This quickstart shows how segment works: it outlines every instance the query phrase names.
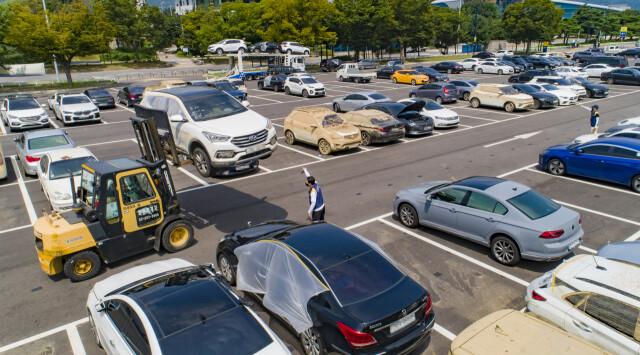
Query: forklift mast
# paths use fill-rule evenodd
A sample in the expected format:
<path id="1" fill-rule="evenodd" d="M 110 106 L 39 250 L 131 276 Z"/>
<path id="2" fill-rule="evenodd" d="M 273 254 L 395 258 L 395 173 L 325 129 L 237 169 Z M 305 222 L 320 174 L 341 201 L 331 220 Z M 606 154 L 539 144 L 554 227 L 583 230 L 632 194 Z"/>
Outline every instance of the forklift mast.
<path id="1" fill-rule="evenodd" d="M 175 166 L 181 166 L 192 161 L 188 159 L 180 159 L 181 155 L 177 151 L 170 124 L 166 111 L 135 105 L 135 112 L 136 116 L 131 118 L 132 123 L 141 154 L 143 159 L 152 164 L 165 160 L 169 161 Z"/>

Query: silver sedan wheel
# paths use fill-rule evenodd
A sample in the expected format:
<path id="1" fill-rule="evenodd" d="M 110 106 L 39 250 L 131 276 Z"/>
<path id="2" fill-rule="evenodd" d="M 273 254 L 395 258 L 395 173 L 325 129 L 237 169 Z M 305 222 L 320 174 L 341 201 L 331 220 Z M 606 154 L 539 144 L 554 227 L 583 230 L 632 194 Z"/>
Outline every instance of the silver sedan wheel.
<path id="1" fill-rule="evenodd" d="M 495 243 L 493 247 L 493 252 L 496 258 L 502 263 L 507 264 L 511 263 L 514 259 L 516 251 L 510 243 L 504 240 L 500 240 Z"/>
<path id="2" fill-rule="evenodd" d="M 406 226 L 408 226 L 414 228 L 417 226 L 417 218 L 415 209 L 411 206 L 407 204 L 405 204 L 401 206 L 400 211 L 400 218 L 402 223 Z"/>
<path id="3" fill-rule="evenodd" d="M 302 344 L 306 355 L 321 355 L 320 348 L 321 350 L 320 341 L 317 332 L 312 328 L 311 328 L 304 331 L 301 336 Z"/>

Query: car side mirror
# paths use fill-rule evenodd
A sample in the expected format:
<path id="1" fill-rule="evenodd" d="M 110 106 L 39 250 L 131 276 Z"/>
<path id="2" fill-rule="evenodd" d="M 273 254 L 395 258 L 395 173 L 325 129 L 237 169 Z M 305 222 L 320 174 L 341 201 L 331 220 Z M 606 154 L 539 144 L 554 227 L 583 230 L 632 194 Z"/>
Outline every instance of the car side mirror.
<path id="1" fill-rule="evenodd" d="M 20 139 L 18 138 L 14 138 L 14 142 L 19 143 L 20 141 Z"/>
<path id="2" fill-rule="evenodd" d="M 317 125 L 313 124 L 309 125 L 310 128 L 317 128 Z"/>
<path id="3" fill-rule="evenodd" d="M 575 148 L 571 150 L 571 152 L 577 155 L 577 154 L 584 153 L 584 150 L 579 148 Z"/>
<path id="4" fill-rule="evenodd" d="M 432 194 L 427 194 L 426 196 L 426 200 L 429 201 L 433 200 L 432 199 Z"/>
<path id="5" fill-rule="evenodd" d="M 169 117 L 169 120 L 172 122 L 185 122 L 186 120 L 180 115 L 176 114 Z"/>
<path id="6" fill-rule="evenodd" d="M 95 311 L 97 312 L 101 312 L 105 310 L 106 308 L 104 304 L 104 303 L 101 302 L 101 303 L 96 304 L 94 307 Z"/>

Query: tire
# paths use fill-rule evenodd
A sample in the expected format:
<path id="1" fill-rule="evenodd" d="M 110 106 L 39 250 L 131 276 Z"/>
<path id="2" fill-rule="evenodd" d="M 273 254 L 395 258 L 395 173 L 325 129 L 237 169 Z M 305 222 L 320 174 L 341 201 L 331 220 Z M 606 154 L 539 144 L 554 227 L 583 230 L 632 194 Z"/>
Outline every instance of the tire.
<path id="1" fill-rule="evenodd" d="M 534 99 L 533 109 L 539 109 L 540 107 L 540 101 L 536 99 Z"/>
<path id="2" fill-rule="evenodd" d="M 395 83 L 397 83 L 397 78 L 393 77 L 395 78 L 392 78 L 392 82 Z"/>
<path id="3" fill-rule="evenodd" d="M 211 172 L 212 168 L 210 160 L 207 154 L 202 148 L 198 147 L 193 150 L 192 156 L 193 162 L 199 174 L 204 177 L 208 177 L 211 176 Z"/>
<path id="4" fill-rule="evenodd" d="M 287 95 L 290 95 L 291 93 L 289 87 L 285 87 L 284 89 L 284 93 Z"/>
<path id="5" fill-rule="evenodd" d="M 319 333 L 313 326 L 303 332 L 299 336 L 299 340 L 305 355 L 325 355 L 326 351 L 323 345 L 323 342 Z"/>
<path id="6" fill-rule="evenodd" d="M 249 74 L 245 76 L 245 80 L 248 81 L 250 81 L 254 79 L 253 75 Z"/>
<path id="7" fill-rule="evenodd" d="M 615 84 L 615 82 L 614 78 L 611 77 L 607 79 L 607 83 L 610 84 Z"/>
<path id="8" fill-rule="evenodd" d="M 480 102 L 479 99 L 475 98 L 472 98 L 470 101 L 472 107 L 477 108 L 481 107 L 480 106 Z"/>
<path id="9" fill-rule="evenodd" d="M 237 52 L 239 54 L 243 54 L 245 51 L 245 49 L 243 48 L 239 48 Z"/>
<path id="10" fill-rule="evenodd" d="M 294 135 L 292 131 L 287 130 L 285 133 L 285 142 L 290 145 L 294 145 L 296 140 Z"/>
<path id="11" fill-rule="evenodd" d="M 305 98 L 308 98 L 309 96 L 309 94 L 307 90 L 303 90 L 302 92 L 302 96 Z"/>
<path id="12" fill-rule="evenodd" d="M 291 55 L 292 54 L 292 50 L 290 48 L 288 51 L 287 49 L 287 54 Z"/>
<path id="13" fill-rule="evenodd" d="M 447 69 L 447 73 L 450 74 L 452 74 L 453 73 L 452 69 Z"/>
<path id="14" fill-rule="evenodd" d="M 365 131 L 361 131 L 361 139 L 362 137 L 361 145 L 366 146 L 370 145 L 371 143 L 371 134 Z"/>
<path id="15" fill-rule="evenodd" d="M 93 337 L 94 341 L 99 348 L 102 349 L 103 347 L 100 340 L 97 332 L 96 329 L 93 317 L 89 309 L 87 309 L 89 323 L 90 327 Z"/>
<path id="16" fill-rule="evenodd" d="M 548 163 L 546 168 L 549 173 L 553 175 L 559 176 L 563 176 L 566 172 L 566 166 L 562 160 L 555 158 L 551 159 L 550 159 Z"/>
<path id="17" fill-rule="evenodd" d="M 593 92 L 590 90 L 586 90 L 587 96 L 588 98 L 592 98 L 593 96 Z"/>
<path id="18" fill-rule="evenodd" d="M 169 223 L 162 232 L 162 247 L 169 252 L 174 253 L 182 250 L 188 247 L 192 242 L 194 238 L 194 231 L 191 224 L 184 220 L 180 219 Z"/>
<path id="19" fill-rule="evenodd" d="M 411 85 L 415 86 L 416 84 L 416 83 L 415 79 L 412 79 L 411 81 Z"/>
<path id="20" fill-rule="evenodd" d="M 499 75 L 503 75 L 503 70 L 501 69 L 499 69 L 497 73 Z"/>
<path id="21" fill-rule="evenodd" d="M 364 68 L 365 67 L 361 66 L 359 68 L 360 71 L 364 70 Z"/>
<path id="22" fill-rule="evenodd" d="M 504 265 L 511 266 L 515 265 L 520 262 L 521 256 L 517 244 L 511 239 L 505 236 L 497 236 L 492 240 L 491 245 L 491 253 L 494 258 L 500 263 Z"/>
<path id="23" fill-rule="evenodd" d="M 417 95 L 414 93 L 410 93 L 409 96 L 411 98 L 417 98 Z"/>
<path id="24" fill-rule="evenodd" d="M 274 91 L 275 92 L 280 92 L 281 90 L 281 89 L 280 85 L 276 85 L 276 87 L 275 85 L 273 89 Z"/>
<path id="25" fill-rule="evenodd" d="M 580 62 L 581 64 L 581 58 L 580 60 L 579 58 L 574 61 L 579 64 Z"/>
<path id="26" fill-rule="evenodd" d="M 505 111 L 507 112 L 511 112 L 515 111 L 515 105 L 511 102 L 507 102 L 504 106 Z"/>
<path id="27" fill-rule="evenodd" d="M 417 212 L 413 206 L 407 203 L 400 204 L 398 211 L 398 215 L 400 220 L 402 224 L 410 228 L 415 228 L 419 225 L 418 216 Z"/>
<path id="28" fill-rule="evenodd" d="M 364 79 L 362 78 L 358 78 L 357 81 L 359 83 L 364 83 Z"/>
<path id="29" fill-rule="evenodd" d="M 263 90 L 264 88 L 264 83 L 260 82 L 257 84 L 257 86 L 259 90 Z"/>
<path id="30" fill-rule="evenodd" d="M 64 266 L 64 274 L 73 282 L 79 282 L 87 280 L 97 275 L 101 267 L 101 260 L 97 253 L 87 250 L 75 254 L 65 261 Z"/>
<path id="31" fill-rule="evenodd" d="M 343 76 L 341 76 L 343 75 L 339 76 L 339 80 L 340 82 L 344 82 L 345 80 Z"/>
<path id="32" fill-rule="evenodd" d="M 438 104 L 442 104 L 443 100 L 442 97 L 438 96 L 437 96 L 435 100 Z"/>
<path id="33" fill-rule="evenodd" d="M 321 139 L 318 144 L 318 148 L 319 150 L 322 155 L 330 155 L 331 153 L 331 147 L 329 143 L 329 142 L 324 139 Z"/>
<path id="34" fill-rule="evenodd" d="M 281 52 L 279 48 L 277 48 L 276 50 L 275 48 L 275 53 L 278 54 L 282 53 Z"/>
<path id="35" fill-rule="evenodd" d="M 227 254 L 223 252 L 218 256 L 217 265 L 219 270 L 222 275 L 232 287 L 236 285 L 236 273 L 233 267 L 232 259 Z"/>
<path id="36" fill-rule="evenodd" d="M 477 71 L 478 74 L 482 74 L 483 72 L 482 68 L 478 68 Z"/>
<path id="37" fill-rule="evenodd" d="M 630 183 L 632 190 L 638 193 L 640 193 L 640 175 L 635 175 L 637 176 L 633 177 Z"/>
<path id="38" fill-rule="evenodd" d="M 469 97 L 470 93 L 469 92 L 465 92 L 464 94 L 463 92 L 463 100 L 468 101 L 469 99 Z"/>
<path id="39" fill-rule="evenodd" d="M 340 105 L 338 103 L 334 103 L 333 106 L 333 108 L 334 112 L 338 112 L 337 113 L 341 112 L 340 109 Z"/>
<path id="40" fill-rule="evenodd" d="M 223 50 L 220 48 L 216 50 L 216 54 L 221 55 L 223 54 Z"/>

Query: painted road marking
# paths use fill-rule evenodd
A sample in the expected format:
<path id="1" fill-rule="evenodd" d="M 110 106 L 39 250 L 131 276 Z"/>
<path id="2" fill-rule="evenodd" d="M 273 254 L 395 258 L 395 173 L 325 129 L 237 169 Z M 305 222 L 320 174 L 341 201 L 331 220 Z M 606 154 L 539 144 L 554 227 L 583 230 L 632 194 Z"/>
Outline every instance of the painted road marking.
<path id="1" fill-rule="evenodd" d="M 86 355 L 86 353 L 80 336 L 77 329 L 77 325 L 68 325 L 66 328 L 67 335 L 72 348 L 73 355 Z"/>
<path id="2" fill-rule="evenodd" d="M 624 193 L 638 197 L 640 197 L 638 193 L 633 192 L 629 190 L 622 189 L 608 186 L 587 181 L 580 180 L 575 178 L 571 178 L 564 176 L 552 175 L 546 172 L 534 169 L 525 169 L 528 171 L 546 175 L 555 178 L 563 179 L 584 184 L 597 187 L 615 191 Z"/>
<path id="3" fill-rule="evenodd" d="M 193 174 L 182 167 L 178 167 L 177 169 L 192 179 L 204 186 L 210 186 L 210 184 L 198 177 Z"/>
<path id="4" fill-rule="evenodd" d="M 590 209 L 583 207 L 556 200 L 552 200 L 557 203 L 576 209 L 583 210 L 583 211 L 595 214 L 612 219 L 639 226 L 640 226 L 640 222 L 638 222 L 623 218 Z"/>
<path id="5" fill-rule="evenodd" d="M 15 158 L 11 157 L 12 164 L 14 168 L 15 175 L 17 176 L 18 182 L 21 192 L 28 214 L 31 224 L 35 223 L 37 219 L 37 215 L 34 207 L 31 200 L 19 167 Z"/>
<path id="6" fill-rule="evenodd" d="M 280 144 L 279 147 L 287 149 L 304 155 L 312 158 L 317 159 L 320 161 L 328 160 L 330 159 L 326 159 L 313 155 L 299 150 L 288 146 L 286 145 Z"/>
<path id="7" fill-rule="evenodd" d="M 634 241 L 640 238 L 640 229 L 639 231 L 635 233 L 631 236 L 628 238 L 624 240 L 626 241 Z"/>

